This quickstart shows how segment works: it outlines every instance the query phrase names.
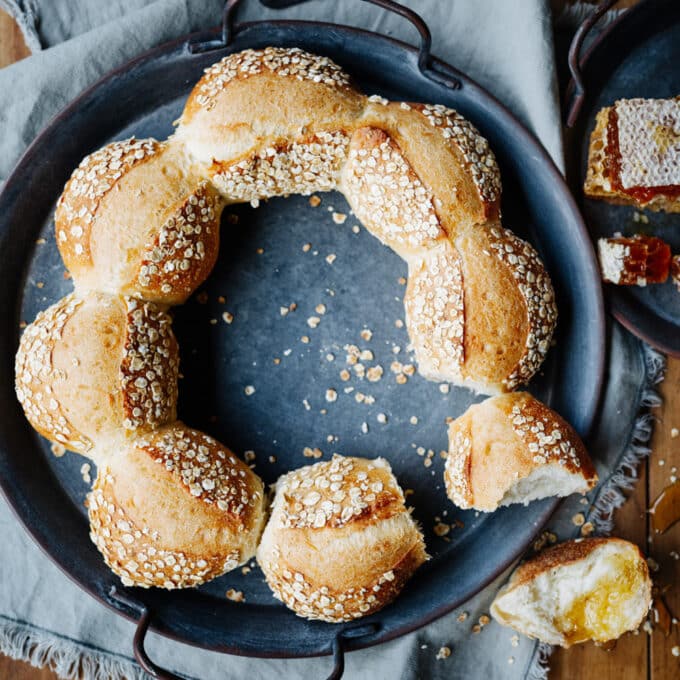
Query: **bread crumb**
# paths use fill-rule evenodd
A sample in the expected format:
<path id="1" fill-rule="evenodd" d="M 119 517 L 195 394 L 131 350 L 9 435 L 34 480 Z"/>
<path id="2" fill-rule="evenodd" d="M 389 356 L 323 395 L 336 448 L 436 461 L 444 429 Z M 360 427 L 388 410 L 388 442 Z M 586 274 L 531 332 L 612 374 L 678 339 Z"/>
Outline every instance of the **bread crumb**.
<path id="1" fill-rule="evenodd" d="M 382 413 L 379 413 L 376 417 L 378 423 L 382 424 L 386 424 L 388 419 L 387 418 L 386 414 Z"/>
<path id="2" fill-rule="evenodd" d="M 365 396 L 363 393 L 359 392 L 358 391 L 355 395 L 355 401 L 359 403 L 360 403 L 364 402 L 365 398 Z"/>
<path id="3" fill-rule="evenodd" d="M 658 462 L 659 467 L 660 466 L 664 466 L 665 465 L 665 461 L 664 459 L 660 459 Z"/>
<path id="4" fill-rule="evenodd" d="M 90 470 L 91 472 L 91 465 L 88 463 L 83 463 L 81 466 L 80 471 L 82 478 L 84 482 L 89 484 L 91 481 Z"/>
<path id="5" fill-rule="evenodd" d="M 300 338 L 300 339 L 303 344 L 309 344 L 310 340 L 311 339 L 307 336 L 305 335 Z"/>
<path id="6" fill-rule="evenodd" d="M 37 282 L 36 285 L 37 288 L 42 289 L 44 286 L 45 285 L 44 282 Z"/>
<path id="7" fill-rule="evenodd" d="M 359 378 L 363 379 L 366 370 L 363 364 L 358 363 L 353 366 L 353 369 L 355 373 Z"/>
<path id="8" fill-rule="evenodd" d="M 450 385 L 445 383 L 439 385 L 439 391 L 443 394 L 448 394 L 450 390 Z"/>
<path id="9" fill-rule="evenodd" d="M 286 307 L 281 306 L 279 311 L 281 316 L 284 317 L 289 313 L 289 309 Z"/>
<path id="10" fill-rule="evenodd" d="M 409 420 L 409 422 L 413 425 L 417 425 L 418 423 L 418 417 L 416 416 L 411 416 Z"/>
<path id="11" fill-rule="evenodd" d="M 245 392 L 246 396 L 250 396 L 256 392 L 255 387 L 251 385 L 247 385 L 244 389 L 244 394 Z"/>
<path id="12" fill-rule="evenodd" d="M 467 611 L 463 611 L 458 615 L 457 620 L 459 622 L 463 622 L 467 619 L 469 615 Z"/>
<path id="13" fill-rule="evenodd" d="M 372 361 L 374 358 L 373 352 L 369 349 L 365 349 L 360 352 L 359 357 L 362 361 Z"/>
<path id="14" fill-rule="evenodd" d="M 671 429 L 671 438 L 677 438 L 680 434 L 680 430 L 677 430 L 679 429 L 674 427 L 672 428 Z"/>
<path id="15" fill-rule="evenodd" d="M 323 303 L 319 303 L 315 308 L 316 313 L 320 315 L 324 315 L 326 311 L 326 307 Z"/>
<path id="16" fill-rule="evenodd" d="M 305 457 L 317 459 L 322 457 L 323 455 L 322 451 L 318 448 L 305 447 L 303 450 L 303 456 Z"/>
<path id="17" fill-rule="evenodd" d="M 34 242 L 38 245 L 42 245 L 46 243 L 46 239 L 44 238 L 39 238 Z"/>
<path id="18" fill-rule="evenodd" d="M 580 532 L 582 536 L 586 537 L 591 535 L 594 531 L 594 526 L 592 522 L 588 521 L 583 524 Z"/>
<path id="19" fill-rule="evenodd" d="M 367 342 L 371 340 L 373 335 L 371 330 L 367 329 L 363 329 L 360 334 L 360 335 L 363 340 Z"/>
<path id="20" fill-rule="evenodd" d="M 655 573 L 656 572 L 658 572 L 660 568 L 658 563 L 655 559 L 651 557 L 647 557 L 647 560 L 646 560 L 650 570 Z"/>
<path id="21" fill-rule="evenodd" d="M 330 388 L 326 390 L 325 397 L 326 401 L 330 403 L 335 402 L 337 399 L 337 393 L 335 389 Z"/>
<path id="22" fill-rule="evenodd" d="M 508 663 L 509 665 L 513 665 L 515 661 L 515 658 L 511 656 L 509 657 L 508 658 Z"/>
<path id="23" fill-rule="evenodd" d="M 583 513 L 576 513 L 576 514 L 572 516 L 571 520 L 574 525 L 580 527 L 584 525 L 585 521 L 585 517 Z"/>
<path id="24" fill-rule="evenodd" d="M 680 646 L 676 645 L 671 648 L 671 654 L 675 657 L 680 657 Z"/>
<path id="25" fill-rule="evenodd" d="M 252 208 L 256 208 L 259 207 L 260 203 L 260 200 L 256 198 L 252 199 L 251 199 L 249 203 Z"/>
<path id="26" fill-rule="evenodd" d="M 335 356 L 331 353 L 327 353 L 325 357 L 328 362 L 332 362 L 335 360 Z"/>
<path id="27" fill-rule="evenodd" d="M 351 376 L 351 375 L 347 369 L 342 369 L 339 374 L 342 381 L 346 381 L 350 380 Z"/>
<path id="28" fill-rule="evenodd" d="M 270 455 L 268 458 L 269 463 L 275 463 L 277 459 L 276 458 L 274 455 Z"/>
<path id="29" fill-rule="evenodd" d="M 347 217 L 347 215 L 343 213 L 333 212 L 332 214 L 332 218 L 335 224 L 342 224 L 346 221 Z"/>
<path id="30" fill-rule="evenodd" d="M 252 450 L 248 450 L 244 452 L 244 460 L 249 463 L 254 461 L 256 457 L 256 453 Z"/>
<path id="31" fill-rule="evenodd" d="M 401 349 L 401 347 L 397 345 L 394 345 L 392 348 L 392 353 L 395 354 L 396 354 L 400 353 Z"/>
<path id="32" fill-rule="evenodd" d="M 210 324 L 212 325 L 216 325 L 217 323 L 217 319 L 213 318 L 212 317 L 209 321 Z"/>
<path id="33" fill-rule="evenodd" d="M 402 369 L 404 374 L 410 377 L 414 375 L 416 370 L 414 365 L 412 364 L 405 364 Z"/>
<path id="34" fill-rule="evenodd" d="M 395 322 L 395 327 L 399 328 L 403 328 L 404 324 L 404 323 L 401 319 L 397 319 Z"/>
<path id="35" fill-rule="evenodd" d="M 371 382 L 376 382 L 380 380 L 383 374 L 383 370 L 381 366 L 377 365 L 368 369 L 367 374 L 367 379 Z"/>
<path id="36" fill-rule="evenodd" d="M 357 234 L 360 232 L 360 228 L 359 225 L 354 225 L 352 228 L 353 233 Z"/>
<path id="37" fill-rule="evenodd" d="M 328 264 L 331 265 L 333 264 L 336 259 L 337 256 L 334 254 L 328 254 L 325 259 Z"/>
<path id="38" fill-rule="evenodd" d="M 447 535 L 450 531 L 450 525 L 441 522 L 437 522 L 439 523 L 435 524 L 433 530 L 435 534 L 440 537 Z"/>
<path id="39" fill-rule="evenodd" d="M 241 568 L 241 572 L 243 575 L 247 575 L 251 572 L 251 568 L 246 565 Z"/>
<path id="40" fill-rule="evenodd" d="M 321 199 L 318 195 L 312 194 L 309 199 L 309 203 L 311 207 L 317 207 L 322 203 Z"/>
<path id="41" fill-rule="evenodd" d="M 309 411 L 311 408 L 311 407 L 307 399 L 303 399 L 303 402 L 302 402 L 305 408 L 305 410 Z"/>
<path id="42" fill-rule="evenodd" d="M 50 445 L 51 451 L 55 457 L 59 458 L 64 456 L 66 451 L 65 447 L 61 443 L 55 442 Z"/>
<path id="43" fill-rule="evenodd" d="M 292 350 L 290 349 L 286 349 L 285 351 L 284 349 L 283 355 L 287 357 L 288 356 L 292 353 Z"/>
<path id="44" fill-rule="evenodd" d="M 366 422 L 362 422 L 361 426 L 361 430 L 363 434 L 367 434 L 369 430 L 368 424 Z"/>
<path id="45" fill-rule="evenodd" d="M 234 602 L 240 603 L 241 602 L 245 602 L 245 597 L 242 591 L 239 591 L 232 588 L 226 591 L 226 598 Z"/>
<path id="46" fill-rule="evenodd" d="M 406 278 L 402 276 L 403 277 L 399 277 L 398 282 L 401 285 L 406 285 L 407 280 L 406 279 Z"/>
<path id="47" fill-rule="evenodd" d="M 396 376 L 396 382 L 399 384 L 404 384 L 408 382 L 408 380 L 407 376 L 402 373 Z"/>
<path id="48" fill-rule="evenodd" d="M 474 624 L 471 628 L 471 632 L 474 634 L 479 634 L 481 631 L 482 627 L 478 624 Z"/>
<path id="49" fill-rule="evenodd" d="M 484 614 L 480 616 L 479 621 L 480 625 L 483 626 L 487 625 L 490 621 L 490 617 Z"/>
<path id="50" fill-rule="evenodd" d="M 390 366 L 390 370 L 394 373 L 399 374 L 403 372 L 403 366 L 401 362 L 397 361 L 393 361 Z"/>
<path id="51" fill-rule="evenodd" d="M 519 645 L 520 639 L 518 635 L 512 635 L 510 639 L 510 640 L 512 647 L 518 647 Z"/>
<path id="52" fill-rule="evenodd" d="M 311 243 L 307 243 L 302 246 L 302 251 L 305 252 L 305 253 L 310 251 L 312 246 L 312 244 Z"/>
<path id="53" fill-rule="evenodd" d="M 260 255 L 263 254 L 264 254 L 264 248 L 259 247 L 259 248 L 256 249 L 256 253 Z"/>
<path id="54" fill-rule="evenodd" d="M 442 660 L 447 658 L 450 657 L 451 653 L 451 649 L 447 646 L 442 646 L 439 650 L 436 656 L 437 661 L 438 660 Z"/>
<path id="55" fill-rule="evenodd" d="M 318 327 L 319 324 L 321 319 L 316 316 L 312 316 L 307 319 L 307 324 L 310 328 L 314 329 Z"/>
<path id="56" fill-rule="evenodd" d="M 228 312 L 224 312 L 222 315 L 222 320 L 223 318 L 224 322 L 230 325 L 233 322 L 234 318 L 233 314 L 232 314 Z"/>

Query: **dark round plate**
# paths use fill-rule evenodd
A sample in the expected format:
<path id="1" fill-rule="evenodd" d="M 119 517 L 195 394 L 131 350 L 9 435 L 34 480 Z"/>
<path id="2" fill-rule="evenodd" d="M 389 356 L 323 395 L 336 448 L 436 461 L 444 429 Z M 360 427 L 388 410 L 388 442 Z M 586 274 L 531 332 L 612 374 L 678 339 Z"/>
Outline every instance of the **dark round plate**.
<path id="1" fill-rule="evenodd" d="M 579 167 L 578 192 L 585 221 L 594 239 L 611 236 L 617 231 L 627 235 L 642 233 L 658 236 L 670 244 L 674 252 L 680 252 L 680 215 L 641 210 L 628 206 L 617 206 L 583 197 L 582 187 L 586 171 L 590 135 L 595 125 L 595 116 L 599 110 L 621 98 L 643 97 L 650 98 L 666 98 L 680 95 L 680 3 L 675 0 L 647 0 L 626 13 L 600 36 L 582 60 L 582 69 L 585 81 L 586 97 L 575 136 L 574 152 L 578 154 L 575 167 Z M 666 283 L 643 288 L 605 285 L 605 295 L 615 317 L 632 332 L 665 353 L 680 357 L 680 294 L 670 280 Z M 644 215 L 643 221 L 637 221 L 636 215 Z"/>
<path id="2" fill-rule="evenodd" d="M 174 311 L 182 358 L 180 416 L 189 423 L 216 436 L 242 455 L 246 449 L 256 451 L 256 470 L 270 484 L 282 472 L 311 462 L 301 454 L 305 446 L 321 448 L 327 460 L 332 452 L 388 458 L 424 527 L 431 560 L 421 568 L 396 602 L 368 620 L 378 622 L 377 632 L 347 644 L 350 649 L 389 640 L 443 615 L 481 589 L 520 554 L 557 505 L 555 499 L 507 508 L 490 515 L 458 512 L 444 495 L 440 451 L 446 447 L 445 418 L 458 415 L 478 397 L 465 390 L 444 391 L 416 375 L 400 386 L 389 369 L 393 360 L 409 363 L 406 331 L 395 323 L 402 315 L 404 263 L 362 229 L 356 234 L 351 214 L 342 226 L 332 221 L 331 212 L 349 213 L 340 194 L 327 194 L 316 209 L 303 196 L 269 201 L 256 210 L 238 206 L 239 224 L 224 219 L 220 260 L 201 295 Z M 3 317 L 12 321 L 0 331 L 0 391 L 3 416 L 0 426 L 0 479 L 6 497 L 37 542 L 79 584 L 102 602 L 128 615 L 107 596 L 116 581 L 89 540 L 83 502 L 88 488 L 78 471 L 84 459 L 71 453 L 57 461 L 24 418 L 13 394 L 13 362 L 21 320 L 27 321 L 71 289 L 53 239 L 53 208 L 67 178 L 83 156 L 114 138 L 169 135 L 190 89 L 206 66 L 230 51 L 269 45 L 297 46 L 332 57 L 354 75 L 365 90 L 392 98 L 442 103 L 455 107 L 482 129 L 500 160 L 504 186 L 504 222 L 538 247 L 556 286 L 560 315 L 556 344 L 531 389 L 586 433 L 596 410 L 603 376 L 604 332 L 601 292 L 590 241 L 568 190 L 542 147 L 494 98 L 441 62 L 438 69 L 462 78 L 462 87 L 454 91 L 421 75 L 413 47 L 355 29 L 305 22 L 264 22 L 241 27 L 228 50 L 192 55 L 183 40 L 158 48 L 106 77 L 72 104 L 41 134 L 21 160 L 0 197 L 0 252 L 4 281 L 0 296 Z M 209 649 L 258 656 L 301 656 L 327 653 L 339 627 L 300 619 L 272 598 L 256 567 L 246 576 L 238 570 L 194 591 L 127 590 L 149 607 L 155 631 Z M 371 349 L 385 373 L 380 382 L 341 381 L 338 376 L 345 363 L 345 343 Z M 453 524 L 457 519 L 465 525 L 440 538 L 432 530 L 437 521 Z M 305 321 L 320 303 L 327 309 L 318 328 L 310 329 Z M 247 602 L 238 604 L 224 598 L 228 587 L 243 591 Z M 328 404 L 323 397 L 328 387 L 338 389 L 338 401 Z M 357 390 L 376 398 L 372 405 L 355 401 Z M 294 301 L 298 310 L 282 318 L 278 310 Z M 359 336 L 365 327 L 374 333 L 370 342 Z M 235 316 L 230 326 L 221 319 L 225 310 Z M 243 387 L 256 386 L 255 394 L 246 398 Z M 386 426 L 376 421 L 379 412 L 388 415 Z"/>

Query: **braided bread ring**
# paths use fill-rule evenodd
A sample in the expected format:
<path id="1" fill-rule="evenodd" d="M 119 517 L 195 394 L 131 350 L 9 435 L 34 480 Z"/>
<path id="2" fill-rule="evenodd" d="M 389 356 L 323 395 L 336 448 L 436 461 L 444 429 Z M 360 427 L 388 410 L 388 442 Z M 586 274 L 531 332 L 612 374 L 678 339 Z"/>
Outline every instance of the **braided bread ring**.
<path id="1" fill-rule="evenodd" d="M 530 379 L 545 357 L 557 318 L 550 279 L 533 248 L 500 226 L 500 174 L 488 142 L 459 113 L 441 106 L 389 102 L 379 97 L 366 97 L 353 88 L 349 77 L 332 61 L 294 49 L 270 48 L 235 53 L 209 68 L 190 94 L 175 135 L 165 142 L 134 139 L 110 144 L 84 159 L 66 186 L 54 216 L 58 247 L 75 283 L 75 291 L 38 317 L 25 331 L 16 361 L 17 394 L 31 423 L 45 437 L 94 458 L 100 470 L 89 503 L 92 538 L 113 570 L 127 583 L 171 588 L 198 585 L 253 556 L 266 516 L 262 481 L 220 444 L 176 421 L 177 348 L 164 308 L 184 301 L 205 280 L 217 257 L 220 215 L 224 205 L 282 195 L 339 189 L 368 229 L 407 261 L 410 279 L 405 302 L 408 329 L 423 375 L 491 393 L 511 390 Z M 397 584 L 378 605 L 388 602 L 425 557 L 421 546 L 404 562 Z M 373 515 L 366 522 L 389 537 L 392 525 Z M 421 544 L 412 529 L 408 549 Z M 314 616 L 334 618 L 307 606 Z M 295 609 L 296 598 L 283 598 Z"/>

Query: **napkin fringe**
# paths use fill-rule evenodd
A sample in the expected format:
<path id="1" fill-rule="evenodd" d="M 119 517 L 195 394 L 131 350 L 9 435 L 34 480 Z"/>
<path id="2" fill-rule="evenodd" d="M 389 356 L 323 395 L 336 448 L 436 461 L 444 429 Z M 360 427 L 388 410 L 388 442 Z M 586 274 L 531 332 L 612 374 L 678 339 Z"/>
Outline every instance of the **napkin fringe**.
<path id="1" fill-rule="evenodd" d="M 629 445 L 619 464 L 605 484 L 590 513 L 590 519 L 598 535 L 609 535 L 614 527 L 614 511 L 623 505 L 626 499 L 625 493 L 633 488 L 638 478 L 638 468 L 641 462 L 648 457 L 650 450 L 648 444 L 653 430 L 654 416 L 647 410 L 661 405 L 662 399 L 654 387 L 663 380 L 666 364 L 665 356 L 645 344 L 644 350 L 647 378 L 641 394 L 641 411 L 636 418 Z"/>
<path id="2" fill-rule="evenodd" d="M 15 622 L 0 619 L 0 651 L 6 656 L 29 663 L 37 668 L 48 667 L 64 680 L 79 680 L 83 678 L 90 680 L 145 680 L 149 677 L 141 668 L 132 662 L 117 657 L 103 650 L 88 648 L 69 639 L 57 638 L 52 632 L 44 632 L 34 627 Z"/>
<path id="3" fill-rule="evenodd" d="M 623 505 L 626 500 L 625 493 L 633 488 L 638 478 L 638 467 L 648 456 L 650 452 L 649 443 L 653 429 L 654 417 L 648 410 L 661 405 L 662 400 L 655 387 L 663 380 L 667 361 L 662 354 L 645 344 L 643 348 L 646 371 L 646 379 L 641 391 L 640 411 L 636 419 L 629 444 L 617 467 L 607 480 L 591 510 L 588 517 L 594 526 L 594 530 L 597 535 L 609 535 L 614 527 L 614 511 Z M 541 641 L 537 644 L 526 674 L 526 680 L 547 680 L 550 669 L 549 660 L 555 647 Z"/>

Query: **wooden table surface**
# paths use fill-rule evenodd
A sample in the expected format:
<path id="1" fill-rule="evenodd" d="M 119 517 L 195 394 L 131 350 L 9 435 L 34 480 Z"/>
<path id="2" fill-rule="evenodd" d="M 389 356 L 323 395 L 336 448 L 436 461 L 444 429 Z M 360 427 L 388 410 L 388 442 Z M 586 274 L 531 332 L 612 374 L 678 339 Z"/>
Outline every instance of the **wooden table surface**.
<path id="1" fill-rule="evenodd" d="M 669 478 L 674 467 L 680 468 L 680 437 L 674 438 L 672 433 L 675 428 L 680 429 L 680 360 L 669 360 L 666 378 L 660 389 L 664 401 L 663 406 L 654 411 L 657 421 L 651 445 L 652 453 L 648 461 L 641 465 L 639 470 L 640 480 L 622 508 L 615 514 L 616 535 L 635 542 L 660 566 L 654 576 L 655 582 L 661 589 L 673 585 L 663 594 L 670 613 L 680 618 L 680 561 L 671 556 L 672 551 L 680 552 L 680 522 L 663 535 L 654 535 L 651 531 L 647 510 L 654 499 L 669 483 Z M 680 677 L 680 657 L 673 656 L 671 649 L 680 644 L 680 625 L 675 624 L 668 638 L 658 629 L 649 634 L 641 631 L 637 634 L 630 634 L 621 639 L 612 651 L 605 651 L 591 644 L 583 644 L 567 650 L 559 650 L 551 658 L 550 680 L 674 680 Z M 0 68 L 27 56 L 28 52 L 18 29 L 11 18 L 0 9 Z M 57 676 L 48 669 L 38 669 L 0 655 L 0 680 L 56 680 Z"/>

